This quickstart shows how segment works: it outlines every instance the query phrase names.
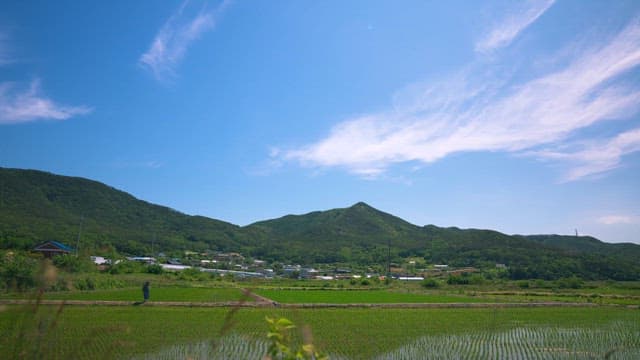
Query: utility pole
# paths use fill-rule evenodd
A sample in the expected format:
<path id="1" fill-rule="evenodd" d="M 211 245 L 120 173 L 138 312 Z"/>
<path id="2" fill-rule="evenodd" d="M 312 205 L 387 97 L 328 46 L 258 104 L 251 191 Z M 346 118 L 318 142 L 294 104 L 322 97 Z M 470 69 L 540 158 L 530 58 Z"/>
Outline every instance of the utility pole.
<path id="1" fill-rule="evenodd" d="M 575 236 L 578 237 L 579 235 L 578 236 L 578 231 L 576 227 L 575 232 Z"/>
<path id="2" fill-rule="evenodd" d="M 81 219 L 79 227 L 79 230 L 77 238 L 76 249 L 76 256 L 79 256 L 79 246 L 81 235 L 82 228 L 84 219 L 84 215 L 81 215 Z"/>
<path id="3" fill-rule="evenodd" d="M 391 253 L 390 246 L 391 240 L 392 239 L 388 238 L 388 260 L 387 277 L 390 277 L 391 275 L 391 265 L 390 261 L 391 257 Z"/>

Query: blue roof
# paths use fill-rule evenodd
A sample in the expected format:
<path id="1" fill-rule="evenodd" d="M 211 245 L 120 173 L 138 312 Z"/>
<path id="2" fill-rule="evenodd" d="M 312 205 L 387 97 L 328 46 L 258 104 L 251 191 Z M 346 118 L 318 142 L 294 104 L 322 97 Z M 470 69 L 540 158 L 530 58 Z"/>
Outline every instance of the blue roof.
<path id="1" fill-rule="evenodd" d="M 47 244 L 51 244 L 61 250 L 65 251 L 70 252 L 74 251 L 74 249 L 60 242 L 56 241 L 48 241 L 44 243 L 43 243 L 36 247 L 36 249 L 41 247 L 42 246 Z"/>
<path id="2" fill-rule="evenodd" d="M 56 241 L 51 241 L 51 243 L 60 248 L 67 251 L 73 251 L 74 249 L 69 246 L 66 245 Z"/>

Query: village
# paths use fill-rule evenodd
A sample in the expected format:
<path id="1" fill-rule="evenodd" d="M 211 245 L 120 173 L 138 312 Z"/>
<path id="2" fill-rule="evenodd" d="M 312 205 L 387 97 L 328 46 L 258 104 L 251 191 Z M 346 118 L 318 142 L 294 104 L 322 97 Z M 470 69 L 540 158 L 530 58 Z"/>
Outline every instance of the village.
<path id="1" fill-rule="evenodd" d="M 208 251 L 204 252 L 184 251 L 180 257 L 170 257 L 162 252 L 148 256 L 127 256 L 116 259 L 111 259 L 103 256 L 93 255 L 88 256 L 98 269 L 103 271 L 114 265 L 124 262 L 134 262 L 149 266 L 153 265 L 161 267 L 163 271 L 181 271 L 187 269 L 197 269 L 204 272 L 226 276 L 232 276 L 237 279 L 254 278 L 260 278 L 267 279 L 280 278 L 312 280 L 347 280 L 364 281 L 372 278 L 377 281 L 389 279 L 404 281 L 422 281 L 427 278 L 478 273 L 479 269 L 472 267 L 452 267 L 446 264 L 428 264 L 422 259 L 416 258 L 407 260 L 401 264 L 390 262 L 386 264 L 355 268 L 345 264 L 317 264 L 313 266 L 297 264 L 286 264 L 251 258 L 235 252 Z M 60 255 L 78 255 L 74 249 L 67 245 L 57 241 L 48 241 L 35 247 L 33 251 L 39 253 L 48 258 Z M 506 269 L 505 264 L 496 264 L 496 269 Z"/>

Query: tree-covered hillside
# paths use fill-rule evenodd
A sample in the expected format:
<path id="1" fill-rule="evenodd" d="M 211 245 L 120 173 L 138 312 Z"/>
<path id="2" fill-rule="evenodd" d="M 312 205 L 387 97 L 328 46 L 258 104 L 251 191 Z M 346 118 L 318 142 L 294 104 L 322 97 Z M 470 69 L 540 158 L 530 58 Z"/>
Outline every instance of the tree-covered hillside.
<path id="1" fill-rule="evenodd" d="M 511 278 L 534 278 L 553 279 L 575 275 L 591 279 L 606 278 L 631 280 L 640 278 L 640 246 L 633 244 L 607 244 L 590 237 L 573 237 L 572 242 L 555 243 L 556 235 L 544 235 L 528 237 L 511 236 L 490 230 L 443 228 L 432 225 L 419 227 L 394 216 L 377 210 L 362 202 L 348 208 L 309 213 L 304 215 L 289 215 L 281 218 L 255 223 L 248 227 L 266 235 L 267 240 L 260 242 L 269 246 L 260 249 L 260 256 L 279 258 L 284 255 L 293 261 L 304 263 L 330 262 L 368 264 L 386 264 L 389 248 L 394 262 L 409 257 L 422 257 L 429 263 L 448 264 L 454 266 L 472 266 L 486 268 L 501 264 L 508 265 Z M 602 251 L 584 251 L 595 242 Z"/>
<path id="2" fill-rule="evenodd" d="M 80 233 L 80 249 L 96 249 L 113 246 L 120 251 L 134 254 L 149 253 L 152 245 L 157 249 L 232 249 L 242 242 L 238 234 L 239 227 L 225 222 L 197 216 L 189 216 L 168 208 L 141 201 L 126 193 L 97 182 L 85 179 L 55 175 L 39 171 L 0 168 L 0 247 L 29 249 L 41 241 L 58 240 L 75 247 Z"/>
<path id="3" fill-rule="evenodd" d="M 377 210 L 364 203 L 358 203 L 348 208 L 314 212 L 304 215 L 288 215 L 278 219 L 258 222 L 248 227 L 264 234 L 267 240 L 268 247 L 263 249 L 267 257 L 286 252 L 294 261 L 312 263 L 357 262 L 361 264 L 385 263 L 387 258 L 387 248 L 390 241 L 395 253 L 402 249 L 420 249 L 426 247 L 425 239 L 420 228 L 392 215 Z"/>
<path id="4" fill-rule="evenodd" d="M 0 169 L 0 248 L 28 249 L 45 240 L 57 240 L 75 247 L 78 239 L 81 250 L 92 251 L 111 249 L 130 254 L 143 255 L 161 251 L 169 253 L 184 250 L 208 250 L 234 251 L 265 260 L 306 264 L 323 263 L 338 263 L 360 265 L 385 265 L 390 251 L 394 263 L 408 257 L 422 257 L 429 263 L 444 263 L 454 266 L 494 267 L 496 263 L 508 265 L 511 278 L 538 278 L 551 279 L 575 275 L 591 279 L 640 280 L 640 244 L 608 244 L 591 237 L 561 236 L 556 235 L 512 236 L 489 230 L 443 228 L 431 225 L 417 226 L 361 203 L 346 208 L 318 211 L 303 215 L 288 215 L 277 219 L 262 221 L 243 227 L 200 216 L 190 216 L 162 206 L 154 205 L 98 182 L 80 178 L 61 176 L 34 170 Z"/>

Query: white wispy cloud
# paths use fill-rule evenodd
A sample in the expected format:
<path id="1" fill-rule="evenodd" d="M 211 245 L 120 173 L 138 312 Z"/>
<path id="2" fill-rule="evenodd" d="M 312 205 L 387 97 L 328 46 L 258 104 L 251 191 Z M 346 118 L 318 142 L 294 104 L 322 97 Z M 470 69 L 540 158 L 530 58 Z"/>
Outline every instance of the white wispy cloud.
<path id="1" fill-rule="evenodd" d="M 632 130 L 608 140 L 593 140 L 576 152 L 576 144 L 570 147 L 573 151 L 560 151 L 577 131 L 601 122 L 625 118 L 636 113 L 640 106 L 640 84 L 625 81 L 622 75 L 637 68 L 640 63 L 640 21 L 636 18 L 615 36 L 601 39 L 588 49 L 575 50 L 569 59 L 563 54 L 564 65 L 523 82 L 518 82 L 492 74 L 491 69 L 482 64 L 430 85 L 415 85 L 398 93 L 394 100 L 394 108 L 388 111 L 363 115 L 348 119 L 334 126 L 327 137 L 315 143 L 295 149 L 281 150 L 275 155 L 284 161 L 295 161 L 310 167 L 343 167 L 354 173 L 373 178 L 386 171 L 392 164 L 412 161 L 430 163 L 457 152 L 482 151 L 497 151 L 531 155 L 544 159 L 556 159 L 571 160 L 572 167 L 565 180 L 576 180 L 591 174 L 604 172 L 616 167 L 624 154 L 638 151 L 638 130 Z M 608 151 L 598 151 L 598 147 L 605 147 Z"/>
<path id="2" fill-rule="evenodd" d="M 21 123 L 42 120 L 64 120 L 76 116 L 86 114 L 92 111 L 91 107 L 83 106 L 70 106 L 58 104 L 41 93 L 40 80 L 34 79 L 26 89 L 19 89 L 15 83 L 9 82 L 0 83 L 0 124 L 6 124 Z"/>
<path id="3" fill-rule="evenodd" d="M 540 158 L 567 162 L 573 165 L 565 175 L 563 181 L 573 181 L 587 176 L 601 174 L 619 167 L 622 161 L 622 156 L 635 152 L 640 151 L 640 128 L 638 128 L 621 133 L 610 139 L 581 142 L 569 145 L 576 150 L 567 150 L 565 146 L 561 146 L 565 149 L 556 150 L 552 149 L 531 152 L 530 154 Z"/>
<path id="4" fill-rule="evenodd" d="M 530 0 L 519 5 L 518 7 L 507 13 L 501 21 L 495 25 L 493 29 L 475 44 L 475 50 L 479 52 L 485 52 L 507 46 L 525 29 L 534 22 L 554 4 L 555 0 Z"/>
<path id="5" fill-rule="evenodd" d="M 606 225 L 630 224 L 635 224 L 640 223 L 640 217 L 636 216 L 630 215 L 610 214 L 612 215 L 608 215 L 602 216 L 596 219 L 597 222 Z"/>
<path id="6" fill-rule="evenodd" d="M 205 32 L 213 29 L 218 15 L 229 5 L 230 1 L 224 1 L 216 8 L 212 10 L 205 7 L 201 8 L 195 15 L 191 14 L 191 9 L 187 0 L 180 7 L 177 12 L 170 17 L 161 28 L 155 37 L 149 48 L 139 59 L 139 64 L 153 73 L 157 80 L 166 80 L 175 77 L 175 69 L 184 57 L 189 46 Z"/>

